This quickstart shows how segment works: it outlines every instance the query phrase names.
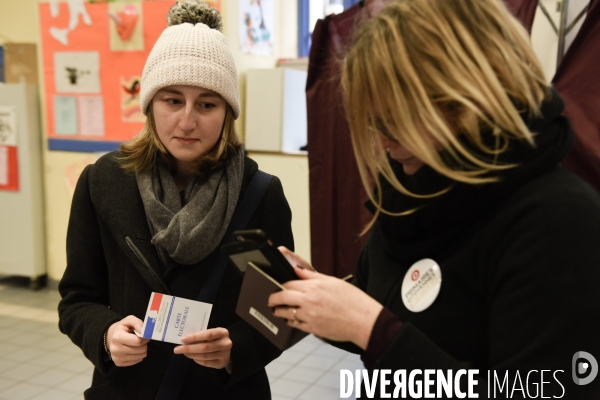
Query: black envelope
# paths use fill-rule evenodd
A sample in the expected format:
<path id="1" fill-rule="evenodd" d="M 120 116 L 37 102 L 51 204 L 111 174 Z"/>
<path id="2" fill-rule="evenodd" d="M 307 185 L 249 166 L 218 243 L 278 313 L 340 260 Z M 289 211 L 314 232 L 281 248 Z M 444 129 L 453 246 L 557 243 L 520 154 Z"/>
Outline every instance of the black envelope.
<path id="1" fill-rule="evenodd" d="M 273 293 L 282 290 L 286 290 L 279 283 L 252 263 L 248 263 L 246 270 L 239 297 L 236 312 L 239 316 L 271 341 L 279 349 L 284 350 L 292 346 L 305 337 L 307 333 L 288 326 L 285 319 L 276 317 L 272 314 L 272 310 L 268 305 L 268 297 Z"/>

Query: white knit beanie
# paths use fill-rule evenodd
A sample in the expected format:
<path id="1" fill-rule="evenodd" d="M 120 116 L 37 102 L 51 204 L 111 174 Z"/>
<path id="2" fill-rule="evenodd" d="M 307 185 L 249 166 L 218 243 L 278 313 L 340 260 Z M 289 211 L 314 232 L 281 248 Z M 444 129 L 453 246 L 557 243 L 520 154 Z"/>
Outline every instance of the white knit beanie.
<path id="1" fill-rule="evenodd" d="M 140 92 L 140 103 L 142 112 L 147 115 L 148 107 L 157 91 L 171 85 L 190 85 L 212 90 L 220 94 L 232 108 L 236 119 L 240 113 L 240 98 L 238 90 L 236 69 L 231 52 L 224 36 L 220 31 L 221 24 L 219 14 L 204 3 L 189 1 L 185 3 L 176 3 L 169 12 L 168 21 L 169 26 L 164 30 L 149 54 L 143 71 Z"/>

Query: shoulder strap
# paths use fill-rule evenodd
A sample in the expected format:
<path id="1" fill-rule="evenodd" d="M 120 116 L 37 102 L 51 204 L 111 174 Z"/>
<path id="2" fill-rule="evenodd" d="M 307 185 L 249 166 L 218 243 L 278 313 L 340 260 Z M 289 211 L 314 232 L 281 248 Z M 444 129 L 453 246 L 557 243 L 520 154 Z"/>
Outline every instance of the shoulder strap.
<path id="1" fill-rule="evenodd" d="M 273 176 L 262 171 L 258 170 L 253 177 L 240 202 L 232 218 L 225 235 L 218 248 L 232 241 L 232 236 L 234 231 L 241 230 L 245 228 L 265 194 Z M 228 262 L 227 257 L 218 251 L 217 256 L 211 270 L 209 277 L 199 293 L 197 300 L 202 302 L 213 303 L 215 299 L 220 283 Z"/>
<path id="2" fill-rule="evenodd" d="M 244 229 L 264 196 L 273 176 L 262 171 L 258 170 L 253 177 L 241 200 L 240 201 L 219 247 L 232 241 L 232 235 L 234 231 Z M 174 355 L 171 360 L 160 387 L 156 400 L 170 400 L 177 399 L 187 373 L 191 360 L 183 355 Z M 217 250 L 217 256 L 211 268 L 208 279 L 203 286 L 196 300 L 208 303 L 214 303 L 219 286 L 228 262 L 226 256 Z"/>

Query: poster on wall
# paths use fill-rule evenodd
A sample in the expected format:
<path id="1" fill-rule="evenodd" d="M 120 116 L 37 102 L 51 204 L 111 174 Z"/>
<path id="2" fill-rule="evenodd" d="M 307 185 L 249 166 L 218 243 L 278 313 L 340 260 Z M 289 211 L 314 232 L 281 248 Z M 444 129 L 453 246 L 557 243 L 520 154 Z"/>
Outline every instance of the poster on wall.
<path id="1" fill-rule="evenodd" d="M 79 117 L 78 122 L 78 131 L 81 135 L 90 136 L 103 137 L 105 133 L 104 126 L 103 98 L 100 96 L 78 96 L 77 113 Z"/>
<path id="2" fill-rule="evenodd" d="M 145 122 L 145 117 L 141 111 L 140 104 L 140 100 L 141 76 L 133 76 L 121 77 L 120 86 L 121 117 L 124 122 Z"/>
<path id="3" fill-rule="evenodd" d="M 91 3 L 83 0 L 70 0 L 66 2 L 39 3 L 44 71 L 44 89 L 48 146 L 49 150 L 88 152 L 105 152 L 117 149 L 123 141 L 131 140 L 143 127 L 146 118 L 139 110 L 139 83 L 146 59 L 152 47 L 164 29 L 168 11 L 173 4 L 173 0 L 165 0 Z"/>
<path id="4" fill-rule="evenodd" d="M 239 0 L 239 37 L 241 49 L 244 53 L 268 56 L 273 56 L 274 5 L 273 0 Z"/>
<path id="5" fill-rule="evenodd" d="M 110 46 L 112 51 L 140 51 L 144 50 L 144 46 L 142 26 L 143 26 L 142 17 L 143 10 L 140 2 L 135 3 L 113 3 L 109 4 L 109 14 L 110 20 L 109 24 L 110 38 Z"/>
<path id="6" fill-rule="evenodd" d="M 56 52 L 54 55 L 54 65 L 56 92 L 61 93 L 100 93 L 100 89 L 99 52 Z"/>
<path id="7" fill-rule="evenodd" d="M 54 126 L 54 133 L 61 135 L 77 135 L 77 112 L 76 105 L 77 99 L 73 96 L 54 96 L 53 100 L 54 118 L 55 125 Z"/>
<path id="8" fill-rule="evenodd" d="M 14 106 L 4 106 L 0 105 L 0 190 L 15 191 L 19 191 L 19 180 L 18 167 L 16 114 Z"/>

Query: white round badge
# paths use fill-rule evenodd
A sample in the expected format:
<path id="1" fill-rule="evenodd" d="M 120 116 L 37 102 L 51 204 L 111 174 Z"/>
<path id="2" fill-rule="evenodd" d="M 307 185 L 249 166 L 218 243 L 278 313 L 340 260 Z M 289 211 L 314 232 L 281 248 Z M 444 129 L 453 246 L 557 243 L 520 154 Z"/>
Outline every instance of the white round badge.
<path id="1" fill-rule="evenodd" d="M 440 291 L 442 279 L 441 271 L 439 266 L 433 259 L 424 259 L 417 262 L 410 267 L 405 276 L 402 284 L 401 293 L 403 303 L 408 310 L 414 312 L 420 312 L 428 308 L 436 299 Z"/>

